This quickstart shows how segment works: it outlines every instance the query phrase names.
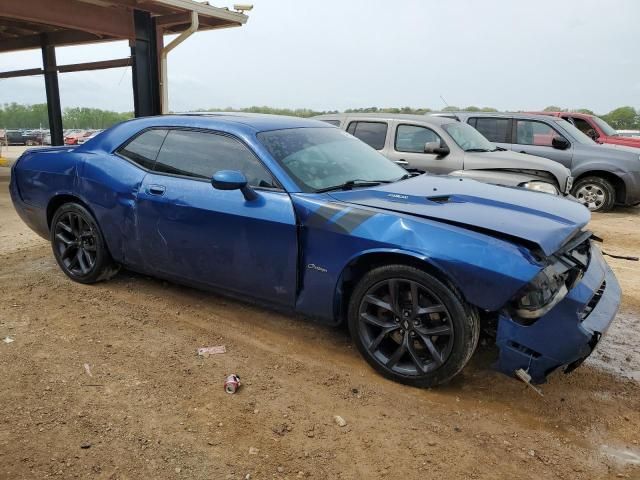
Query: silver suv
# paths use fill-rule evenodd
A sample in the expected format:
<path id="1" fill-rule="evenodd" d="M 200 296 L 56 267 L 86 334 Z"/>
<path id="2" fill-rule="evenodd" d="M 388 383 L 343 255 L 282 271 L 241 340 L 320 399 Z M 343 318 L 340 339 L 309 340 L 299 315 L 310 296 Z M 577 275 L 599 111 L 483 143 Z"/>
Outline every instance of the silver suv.
<path id="1" fill-rule="evenodd" d="M 543 115 L 520 113 L 494 113 L 448 112 L 440 114 L 432 114 L 439 118 L 448 118 L 468 123 L 497 145 L 514 151 L 548 158 L 570 169 L 575 178 L 572 194 L 592 211 L 609 211 L 615 204 L 628 205 L 640 204 L 640 149 L 617 145 L 598 144 L 570 123 L 560 118 Z"/>
<path id="2" fill-rule="evenodd" d="M 417 115 L 387 114 L 326 114 L 314 118 L 340 127 L 366 143 L 390 159 L 410 170 L 440 174 L 447 174 L 475 179 L 483 182 L 506 186 L 516 186 L 553 194 L 568 194 L 573 183 L 569 169 L 547 159 L 516 153 L 497 147 L 468 125 L 454 119 Z"/>

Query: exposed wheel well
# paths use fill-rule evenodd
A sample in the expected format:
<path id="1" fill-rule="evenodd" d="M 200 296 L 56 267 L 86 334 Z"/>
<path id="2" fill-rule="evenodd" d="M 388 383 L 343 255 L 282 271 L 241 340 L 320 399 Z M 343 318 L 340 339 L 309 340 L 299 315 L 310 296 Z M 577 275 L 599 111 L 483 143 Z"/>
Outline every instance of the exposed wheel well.
<path id="1" fill-rule="evenodd" d="M 394 264 L 411 266 L 422 270 L 430 274 L 457 292 L 460 298 L 464 298 L 459 289 L 439 270 L 426 262 L 407 254 L 387 252 L 375 252 L 361 255 L 346 266 L 342 273 L 337 290 L 336 317 L 341 322 L 345 321 L 350 297 L 355 286 L 362 277 L 368 272 L 380 266 Z"/>
<path id="2" fill-rule="evenodd" d="M 93 216 L 93 213 L 89 207 L 82 200 L 75 196 L 66 194 L 62 194 L 54 197 L 50 200 L 46 210 L 47 218 L 47 225 L 50 230 L 51 226 L 52 219 L 56 211 L 63 205 L 67 203 L 77 203 L 81 205 L 87 209 Z"/>
<path id="3" fill-rule="evenodd" d="M 616 203 L 624 203 L 626 196 L 626 187 L 623 180 L 616 175 L 610 172 L 606 171 L 595 170 L 586 172 L 580 175 L 574 179 L 574 185 L 580 180 L 586 177 L 592 176 L 597 177 L 603 178 L 611 182 L 615 189 L 616 193 Z"/>

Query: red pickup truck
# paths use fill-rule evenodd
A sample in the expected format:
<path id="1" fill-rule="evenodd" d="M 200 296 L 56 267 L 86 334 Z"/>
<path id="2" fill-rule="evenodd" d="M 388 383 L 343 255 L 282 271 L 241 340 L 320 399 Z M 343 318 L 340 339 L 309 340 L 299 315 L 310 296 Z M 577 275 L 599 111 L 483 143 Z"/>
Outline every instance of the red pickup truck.
<path id="1" fill-rule="evenodd" d="M 584 133 L 600 144 L 612 144 L 640 148 L 640 138 L 634 137 L 627 137 L 619 134 L 608 124 L 603 120 L 595 115 L 573 112 L 536 112 L 534 113 L 560 117 L 573 124 Z"/>

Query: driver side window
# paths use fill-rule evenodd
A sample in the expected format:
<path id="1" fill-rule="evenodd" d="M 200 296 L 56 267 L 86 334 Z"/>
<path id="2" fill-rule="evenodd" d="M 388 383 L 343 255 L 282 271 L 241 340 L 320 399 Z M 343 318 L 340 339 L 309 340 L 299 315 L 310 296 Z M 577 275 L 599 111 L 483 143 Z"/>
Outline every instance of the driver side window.
<path id="1" fill-rule="evenodd" d="M 170 130 L 166 137 L 155 162 L 154 168 L 156 172 L 210 180 L 215 172 L 222 170 L 234 170 L 242 172 L 246 177 L 249 185 L 254 187 L 273 188 L 279 188 L 272 176 L 255 156 L 244 144 L 229 136 L 221 134 L 187 130 Z"/>
<path id="2" fill-rule="evenodd" d="M 594 129 L 588 122 L 581 118 L 572 117 L 573 124 L 583 133 L 593 138 L 597 136 Z"/>
<path id="3" fill-rule="evenodd" d="M 425 144 L 429 142 L 436 142 L 441 145 L 441 137 L 432 130 L 428 128 L 414 125 L 398 125 L 395 138 L 395 150 L 399 152 L 420 153 L 424 153 Z"/>
<path id="4" fill-rule="evenodd" d="M 547 146 L 551 147 L 554 138 L 564 138 L 553 128 L 549 125 L 540 121 L 522 120 L 517 120 L 516 135 L 516 141 L 515 143 L 523 145 L 543 146 Z"/>

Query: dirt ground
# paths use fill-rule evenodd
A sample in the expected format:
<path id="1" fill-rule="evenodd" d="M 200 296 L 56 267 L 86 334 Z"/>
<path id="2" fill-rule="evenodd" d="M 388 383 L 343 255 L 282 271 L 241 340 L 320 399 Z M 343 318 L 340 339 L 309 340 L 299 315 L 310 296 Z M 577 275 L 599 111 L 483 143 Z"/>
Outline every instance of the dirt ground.
<path id="1" fill-rule="evenodd" d="M 542 387 L 544 398 L 518 382 L 490 370 L 495 349 L 482 346 L 462 374 L 446 387 L 428 390 L 405 387 L 381 378 L 360 358 L 344 329 L 333 329 L 204 292 L 125 272 L 108 282 L 89 287 L 68 281 L 54 262 L 48 243 L 31 232 L 14 213 L 8 194 L 8 169 L 0 166 L 0 340 L 9 337 L 14 342 L 0 344 L 0 478 L 193 479 L 375 478 L 436 479 L 565 479 L 640 478 L 640 264 L 610 259 L 624 290 L 624 302 L 617 322 L 590 361 L 570 375 L 556 374 Z M 591 228 L 605 239 L 604 249 L 611 253 L 640 254 L 640 207 L 594 216 Z M 244 384 L 235 396 L 224 393 L 222 385 L 226 374 L 239 373 Z M 196 347 L 225 344 L 227 353 L 202 359 L 196 355 Z M 337 426 L 334 415 L 344 417 L 347 426 Z"/>

